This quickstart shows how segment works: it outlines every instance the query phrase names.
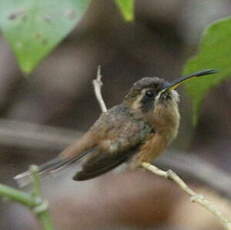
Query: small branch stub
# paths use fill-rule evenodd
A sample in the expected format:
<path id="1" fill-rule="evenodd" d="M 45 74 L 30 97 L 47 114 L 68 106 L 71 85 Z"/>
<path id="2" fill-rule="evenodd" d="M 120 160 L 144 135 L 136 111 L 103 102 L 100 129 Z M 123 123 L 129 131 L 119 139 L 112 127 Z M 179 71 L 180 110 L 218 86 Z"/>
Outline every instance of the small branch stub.
<path id="1" fill-rule="evenodd" d="M 102 112 L 106 112 L 107 110 L 105 103 L 103 99 L 101 91 L 101 88 L 103 85 L 101 78 L 102 79 L 101 71 L 101 67 L 99 64 L 97 71 L 97 75 L 96 79 L 93 80 L 93 83 L 95 94 L 96 97 L 102 111 Z"/>

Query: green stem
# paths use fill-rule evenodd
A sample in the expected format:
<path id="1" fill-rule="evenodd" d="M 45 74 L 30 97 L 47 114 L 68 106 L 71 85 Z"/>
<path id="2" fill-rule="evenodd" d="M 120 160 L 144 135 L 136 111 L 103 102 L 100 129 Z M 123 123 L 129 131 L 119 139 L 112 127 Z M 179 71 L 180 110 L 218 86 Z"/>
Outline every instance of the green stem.
<path id="1" fill-rule="evenodd" d="M 44 211 L 39 214 L 37 214 L 38 219 L 39 218 L 44 230 L 53 230 L 54 228 L 51 218 L 49 214 L 48 210 L 46 210 Z"/>
<path id="2" fill-rule="evenodd" d="M 43 226 L 43 229 L 46 230 L 52 230 L 54 229 L 53 224 L 51 218 L 49 214 L 48 208 L 48 204 L 46 201 L 42 201 L 40 206 L 36 207 L 34 210 L 35 213 Z M 35 198 L 38 197 L 42 198 L 41 187 L 41 183 L 40 178 L 38 172 L 39 170 L 37 166 L 33 165 L 30 167 L 30 171 L 33 179 L 33 190 L 32 194 Z"/>
<path id="3" fill-rule="evenodd" d="M 0 184 L 0 197 L 3 197 L 10 200 L 15 201 L 21 204 L 30 208 L 35 214 L 43 227 L 44 230 L 52 230 L 54 229 L 52 221 L 48 211 L 48 203 L 41 198 L 40 181 L 39 175 L 38 174 L 38 170 L 37 166 L 32 166 L 31 165 L 30 170 L 33 180 L 33 192 L 30 194 L 23 192 L 8 186 Z"/>
<path id="4" fill-rule="evenodd" d="M 24 192 L 22 192 L 16 189 L 9 187 L 10 186 L 0 184 L 0 196 L 1 196 L 10 200 L 17 201 L 15 202 L 21 203 L 21 204 L 31 208 L 32 208 L 39 204 L 38 203 L 37 200 L 35 200 L 31 194 L 28 194 Z"/>
<path id="5" fill-rule="evenodd" d="M 33 188 L 32 195 L 35 197 L 40 197 L 42 196 L 41 189 L 40 190 L 41 186 L 40 177 L 39 178 L 38 172 L 39 170 L 37 166 L 35 165 L 31 165 L 30 168 L 31 175 L 33 180 Z"/>

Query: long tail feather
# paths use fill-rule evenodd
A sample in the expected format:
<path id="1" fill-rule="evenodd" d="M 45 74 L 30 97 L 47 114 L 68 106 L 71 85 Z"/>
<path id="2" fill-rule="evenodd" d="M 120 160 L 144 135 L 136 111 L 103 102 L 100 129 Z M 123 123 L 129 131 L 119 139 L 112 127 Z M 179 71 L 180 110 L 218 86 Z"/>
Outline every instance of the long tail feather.
<path id="1" fill-rule="evenodd" d="M 79 160 L 83 157 L 90 152 L 83 152 L 83 153 L 76 156 L 68 157 L 70 158 L 65 158 L 61 156 L 59 156 L 39 166 L 39 175 L 41 176 L 45 176 L 51 174 L 60 170 L 67 166 L 72 164 Z M 32 179 L 30 171 L 26 171 L 22 173 L 15 176 L 14 178 L 17 182 L 20 187 L 24 187 L 32 183 Z"/>

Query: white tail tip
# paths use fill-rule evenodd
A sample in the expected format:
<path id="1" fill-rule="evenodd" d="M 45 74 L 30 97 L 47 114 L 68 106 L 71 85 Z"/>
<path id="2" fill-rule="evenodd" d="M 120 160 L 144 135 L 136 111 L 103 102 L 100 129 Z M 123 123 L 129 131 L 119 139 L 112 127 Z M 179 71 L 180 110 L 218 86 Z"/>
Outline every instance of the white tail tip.
<path id="1" fill-rule="evenodd" d="M 17 183 L 20 188 L 21 186 L 21 188 L 26 186 L 32 183 L 32 179 L 31 174 L 29 171 L 25 171 L 27 172 L 24 172 L 15 176 L 14 178 Z"/>

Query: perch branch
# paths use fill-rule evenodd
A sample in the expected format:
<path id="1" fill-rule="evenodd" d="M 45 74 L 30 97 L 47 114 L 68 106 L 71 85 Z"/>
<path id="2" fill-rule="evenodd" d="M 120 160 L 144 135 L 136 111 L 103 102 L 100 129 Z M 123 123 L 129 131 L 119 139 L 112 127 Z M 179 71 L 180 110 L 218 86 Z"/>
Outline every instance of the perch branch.
<path id="1" fill-rule="evenodd" d="M 206 209 L 216 217 L 219 219 L 220 223 L 224 226 L 225 230 L 231 230 L 231 221 L 213 204 L 202 195 L 198 194 L 191 189 L 187 185 L 176 173 L 171 170 L 166 171 L 162 170 L 155 166 L 149 163 L 143 162 L 141 166 L 145 169 L 155 174 L 156 175 L 169 179 L 176 183 L 179 187 L 191 197 L 191 201 L 199 204 Z M 97 74 L 97 79 L 99 75 L 100 77 L 100 82 L 95 82 L 94 86 L 96 97 L 100 105 L 103 112 L 107 112 L 106 111 L 102 109 L 102 105 L 105 105 L 104 100 L 103 101 L 101 90 L 102 82 L 101 78 L 102 78 L 101 74 Z M 103 108 L 106 109 L 106 106 Z"/>
<path id="2" fill-rule="evenodd" d="M 207 186 L 214 190 L 218 193 L 223 197 L 231 200 L 231 190 L 230 192 L 231 185 L 230 174 L 226 172 L 214 165 L 207 161 L 196 156 L 196 153 L 186 154 L 186 152 L 182 152 L 171 150 L 163 155 L 155 161 L 155 165 L 163 169 L 168 169 L 170 168 L 178 173 L 178 175 L 184 175 L 184 179 L 192 181 L 192 180 Z"/>
<path id="3" fill-rule="evenodd" d="M 205 208 L 215 216 L 217 217 L 226 230 L 231 230 L 231 221 L 213 204 L 202 195 L 197 193 L 190 188 L 188 186 L 174 171 L 170 170 L 164 171 L 153 165 L 149 163 L 144 162 L 143 164 L 142 162 L 142 167 L 156 175 L 169 179 L 176 183 L 180 188 L 190 196 L 191 201 L 199 204 Z"/>

